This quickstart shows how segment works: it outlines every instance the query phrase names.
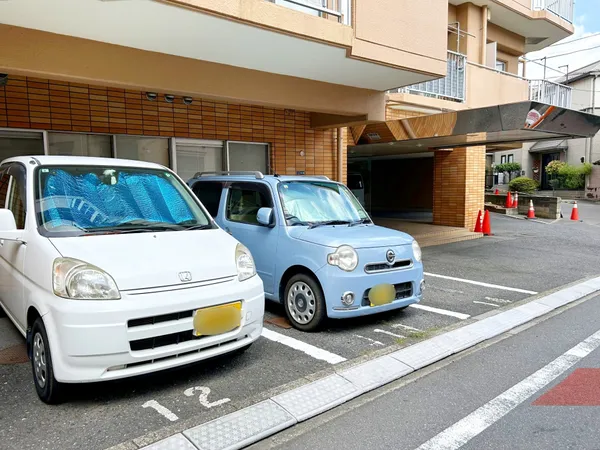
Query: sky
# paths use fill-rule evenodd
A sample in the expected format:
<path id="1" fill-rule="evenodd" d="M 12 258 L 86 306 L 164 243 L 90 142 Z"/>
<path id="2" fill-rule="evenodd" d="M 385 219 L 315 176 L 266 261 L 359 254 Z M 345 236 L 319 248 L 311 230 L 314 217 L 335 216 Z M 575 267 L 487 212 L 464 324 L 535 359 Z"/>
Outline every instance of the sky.
<path id="1" fill-rule="evenodd" d="M 562 77 L 561 72 L 566 73 L 567 69 L 565 65 L 569 66 L 568 70 L 572 71 L 589 64 L 600 60 L 600 0 L 575 0 L 574 15 L 575 34 L 558 43 L 541 51 L 529 53 L 526 58 L 530 60 L 537 60 L 547 55 L 547 78 L 552 79 L 558 77 Z M 544 70 L 542 66 L 532 63 L 527 63 L 527 78 L 536 79 L 542 79 Z M 551 58 L 551 56 L 572 52 L 576 50 L 586 49 L 592 47 L 599 47 L 594 49 Z"/>

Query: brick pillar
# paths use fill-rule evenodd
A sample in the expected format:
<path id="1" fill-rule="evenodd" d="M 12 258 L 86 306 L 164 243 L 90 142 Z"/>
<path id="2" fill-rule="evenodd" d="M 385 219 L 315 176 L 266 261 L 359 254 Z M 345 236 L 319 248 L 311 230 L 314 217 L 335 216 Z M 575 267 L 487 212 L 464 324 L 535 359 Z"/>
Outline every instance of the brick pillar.
<path id="1" fill-rule="evenodd" d="M 455 148 L 451 151 L 436 151 L 434 161 L 434 190 L 433 223 L 439 225 L 463 227 L 473 231 L 478 212 L 484 208 L 485 174 L 485 147 L 479 146 L 477 147 L 466 147 Z"/>

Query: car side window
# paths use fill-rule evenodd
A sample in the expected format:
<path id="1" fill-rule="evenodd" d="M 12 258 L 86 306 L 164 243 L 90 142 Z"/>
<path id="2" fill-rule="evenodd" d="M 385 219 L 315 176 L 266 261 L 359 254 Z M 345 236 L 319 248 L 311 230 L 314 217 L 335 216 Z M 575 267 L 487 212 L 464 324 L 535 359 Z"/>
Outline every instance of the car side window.
<path id="1" fill-rule="evenodd" d="M 8 167 L 4 167 L 0 168 L 0 208 L 6 208 L 6 200 L 8 193 L 8 189 L 10 178 L 8 174 Z"/>
<path id="2" fill-rule="evenodd" d="M 263 207 L 273 207 L 273 202 L 271 193 L 269 189 L 266 185 L 258 183 L 232 183 L 229 189 L 226 210 L 226 216 L 229 221 L 256 225 L 260 225 L 257 219 L 258 210 Z"/>
<path id="3" fill-rule="evenodd" d="M 7 189 L 8 202 L 6 207 L 12 211 L 14 215 L 17 229 L 25 229 L 26 205 L 26 198 L 25 169 L 19 164 L 13 164 L 7 171 L 8 178 Z M 2 192 L 4 188 L 0 187 L 0 192 Z M 4 175 L 1 180 L 4 181 Z"/>
<path id="4" fill-rule="evenodd" d="M 192 189 L 194 193 L 205 207 L 209 213 L 214 218 L 218 216 L 220 201 L 223 188 L 223 182 L 207 181 L 205 182 L 197 182 L 194 184 Z"/>

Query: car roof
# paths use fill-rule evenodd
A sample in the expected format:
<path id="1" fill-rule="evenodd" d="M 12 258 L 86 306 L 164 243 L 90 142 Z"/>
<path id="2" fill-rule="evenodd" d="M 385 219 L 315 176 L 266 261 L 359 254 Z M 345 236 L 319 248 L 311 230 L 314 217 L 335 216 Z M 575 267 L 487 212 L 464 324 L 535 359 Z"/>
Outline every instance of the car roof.
<path id="1" fill-rule="evenodd" d="M 256 175 L 204 175 L 200 176 L 195 176 L 189 181 L 217 181 L 222 182 L 226 181 L 231 182 L 231 181 L 258 182 L 262 181 L 274 185 L 280 182 L 299 181 L 313 181 L 338 183 L 337 182 L 326 177 L 298 175 L 283 175 L 279 176 L 271 175 L 265 175 L 261 177 Z"/>
<path id="2" fill-rule="evenodd" d="M 157 169 L 168 170 L 166 167 L 155 163 L 133 160 L 113 158 L 108 158 L 81 156 L 58 156 L 36 155 L 30 156 L 21 156 L 8 158 L 2 161 L 2 164 L 13 162 L 19 162 L 25 164 L 31 163 L 37 165 L 71 165 L 94 166 L 130 167 L 139 168 Z"/>

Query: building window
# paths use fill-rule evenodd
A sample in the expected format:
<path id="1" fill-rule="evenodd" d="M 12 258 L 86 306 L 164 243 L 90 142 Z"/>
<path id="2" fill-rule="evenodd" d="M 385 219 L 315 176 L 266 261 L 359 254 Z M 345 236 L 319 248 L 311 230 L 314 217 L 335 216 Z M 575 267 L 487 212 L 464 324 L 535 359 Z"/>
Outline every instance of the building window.
<path id="1" fill-rule="evenodd" d="M 267 144 L 257 143 L 233 142 L 227 142 L 228 162 L 228 166 L 227 170 L 232 171 L 245 171 L 243 170 L 260 171 L 264 173 L 269 173 L 268 164 L 268 151 L 269 147 Z"/>
<path id="2" fill-rule="evenodd" d="M 81 134 L 75 133 L 60 133 L 48 132 L 48 150 L 50 155 L 79 156 L 103 157 L 112 158 L 112 136 L 108 135 Z"/>
<path id="3" fill-rule="evenodd" d="M 17 156 L 38 155 L 44 154 L 43 134 L 40 132 L 27 132 L 7 130 L 0 130 L 0 161 L 8 158 Z"/>
<path id="4" fill-rule="evenodd" d="M 513 154 L 509 154 L 508 157 L 507 162 L 510 163 L 514 162 L 514 156 Z"/>
<path id="5" fill-rule="evenodd" d="M 223 146 L 222 141 L 213 141 L 174 139 L 174 145 L 175 151 L 176 171 L 179 176 L 186 181 L 193 177 L 196 173 L 207 172 L 219 172 L 225 169 L 224 165 Z"/>
<path id="6" fill-rule="evenodd" d="M 164 166 L 169 167 L 169 139 L 165 138 L 159 138 L 132 136 L 117 135 L 116 137 L 116 157 L 123 159 L 129 159 L 156 163 Z"/>
<path id="7" fill-rule="evenodd" d="M 506 155 L 501 155 L 501 164 L 505 164 L 507 162 L 507 158 Z"/>
<path id="8" fill-rule="evenodd" d="M 495 63 L 496 70 L 504 72 L 506 72 L 506 68 L 507 64 L 505 61 L 497 60 L 496 61 L 496 65 Z"/>

